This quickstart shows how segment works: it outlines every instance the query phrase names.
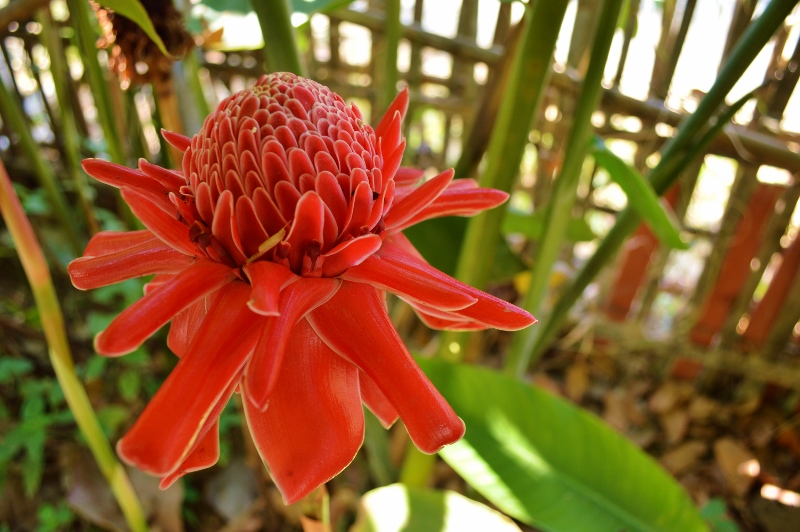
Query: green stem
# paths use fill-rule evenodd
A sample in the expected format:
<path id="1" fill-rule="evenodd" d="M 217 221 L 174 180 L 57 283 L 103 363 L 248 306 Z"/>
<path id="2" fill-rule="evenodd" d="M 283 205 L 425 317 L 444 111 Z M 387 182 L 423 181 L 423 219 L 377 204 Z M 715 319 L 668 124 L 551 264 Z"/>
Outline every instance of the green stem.
<path id="1" fill-rule="evenodd" d="M 43 10 L 38 13 L 37 20 L 42 25 L 41 39 L 48 52 L 50 60 L 50 70 L 53 77 L 56 96 L 60 112 L 60 119 L 64 143 L 64 154 L 68 170 L 73 181 L 80 207 L 84 215 L 89 233 L 93 234 L 99 231 L 97 219 L 89 192 L 89 186 L 87 178 L 80 165 L 80 139 L 74 114 L 71 111 L 71 105 L 68 86 L 68 68 L 64 60 L 65 56 L 63 44 L 49 12 Z"/>
<path id="2" fill-rule="evenodd" d="M 691 157 L 700 153 L 701 144 L 708 142 L 718 128 L 712 127 L 700 142 L 697 137 L 703 128 L 708 126 L 716 110 L 759 52 L 791 12 L 796 1 L 772 0 L 758 19 L 752 22 L 735 46 L 714 84 L 698 106 L 697 110 L 683 121 L 676 136 L 666 143 L 662 151 L 661 161 L 647 177 L 657 194 L 662 195 L 677 178 L 682 168 L 691 161 Z M 615 255 L 628 235 L 638 226 L 640 218 L 631 208 L 627 208 L 619 216 L 617 221 L 591 258 L 563 294 L 545 321 L 537 328 L 536 335 L 531 344 L 530 363 L 534 363 L 539 358 L 566 318 L 568 311 L 599 272 Z M 718 118 L 717 125 L 721 128 L 725 121 L 725 117 L 731 114 L 730 110 Z"/>
<path id="3" fill-rule="evenodd" d="M 265 63 L 264 67 L 266 72 L 291 72 L 300 76 L 306 76 L 305 69 L 299 51 L 294 27 L 291 22 L 292 7 L 290 0 L 251 0 L 251 4 L 259 20 L 265 45 L 264 49 Z"/>
<path id="4" fill-rule="evenodd" d="M 69 9 L 75 28 L 82 61 L 85 67 L 98 115 L 98 119 L 107 143 L 107 148 L 112 161 L 119 164 L 125 164 L 125 151 L 122 145 L 119 132 L 116 125 L 119 121 L 114 112 L 109 95 L 109 89 L 107 80 L 104 70 L 99 63 L 96 46 L 96 34 L 88 2 L 84 0 L 67 0 Z"/>
<path id="5" fill-rule="evenodd" d="M 377 112 L 371 114 L 376 117 L 381 116 L 386 110 L 397 94 L 397 84 L 399 77 L 397 68 L 398 48 L 401 32 L 400 10 L 401 6 L 400 0 L 387 0 L 385 5 L 386 13 L 385 41 L 384 74 L 383 84 Z"/>
<path id="6" fill-rule="evenodd" d="M 537 115 L 551 72 L 551 64 L 556 42 L 568 3 L 564 1 L 537 1 L 527 7 L 524 21 L 525 27 L 515 59 L 505 99 L 502 104 L 489 144 L 486 169 L 480 179 L 481 186 L 510 192 L 519 169 L 533 119 Z M 488 279 L 490 269 L 500 236 L 500 228 L 506 209 L 499 208 L 480 214 L 469 221 L 456 270 L 456 278 L 478 288 L 483 288 Z M 442 334 L 440 356 L 449 359 L 460 359 L 465 351 L 467 335 L 462 332 L 448 332 Z"/>
<path id="7" fill-rule="evenodd" d="M 20 147 L 31 164 L 39 185 L 43 188 L 52 207 L 55 216 L 59 223 L 65 230 L 73 255 L 78 256 L 83 248 L 82 243 L 81 232 L 52 166 L 45 160 L 39 147 L 34 140 L 21 104 L 15 94 L 11 93 L 4 84 L 0 82 L 0 111 L 7 122 L 7 128 L 18 136 Z"/>
<path id="8" fill-rule="evenodd" d="M 108 481 L 130 528 L 135 531 L 147 531 L 147 525 L 138 499 L 123 467 L 117 459 L 103 433 L 84 388 L 76 375 L 57 295 L 43 254 L 32 228 L 16 195 L 4 166 L 0 163 L 0 210 L 17 249 L 18 254 L 31 286 L 48 345 L 49 356 L 68 405 L 102 472 Z"/>
<path id="9" fill-rule="evenodd" d="M 184 77 L 192 95 L 201 125 L 206 117 L 212 112 L 201 83 L 199 74 L 200 68 L 197 51 L 192 51 L 182 60 L 182 64 L 184 71 Z"/>
<path id="10" fill-rule="evenodd" d="M 436 454 L 432 455 L 424 454 L 415 447 L 413 443 L 409 443 L 400 472 L 399 481 L 407 486 L 414 487 L 427 487 L 432 474 L 436 459 Z"/>
<path id="11" fill-rule="evenodd" d="M 601 84 L 610 47 L 614 36 L 622 5 L 627 0 L 604 0 L 595 24 L 590 61 L 583 83 L 583 87 L 576 106 L 573 122 L 566 144 L 561 172 L 554 184 L 551 198 L 546 211 L 544 224 L 545 230 L 539 243 L 532 272 L 531 283 L 522 306 L 534 315 L 539 313 L 543 297 L 546 291 L 552 270 L 565 239 L 568 226 L 572 218 L 572 211 L 576 196 L 576 192 L 590 138 L 593 132 L 591 117 L 599 103 L 602 92 Z M 535 333 L 529 328 L 515 334 L 505 364 L 505 372 L 511 375 L 522 376 L 527 368 L 531 342 Z"/>
<path id="12" fill-rule="evenodd" d="M 506 93 L 489 141 L 486 169 L 480 179 L 481 186 L 510 192 L 517 175 L 533 119 L 537 115 L 551 72 L 551 64 L 555 45 L 568 2 L 564 1 L 538 1 L 526 7 L 523 34 L 515 55 Z M 500 228 L 505 213 L 505 209 L 494 209 L 470 219 L 462 246 L 455 276 L 460 280 L 481 289 L 486 283 L 500 236 Z M 426 486 L 430 478 L 435 462 L 435 455 L 424 455 L 411 444 L 406 453 L 400 476 L 401 482 L 413 486 Z M 469 338 L 468 332 L 447 331 L 441 334 L 439 356 L 448 361 L 457 361 L 463 358 Z"/>

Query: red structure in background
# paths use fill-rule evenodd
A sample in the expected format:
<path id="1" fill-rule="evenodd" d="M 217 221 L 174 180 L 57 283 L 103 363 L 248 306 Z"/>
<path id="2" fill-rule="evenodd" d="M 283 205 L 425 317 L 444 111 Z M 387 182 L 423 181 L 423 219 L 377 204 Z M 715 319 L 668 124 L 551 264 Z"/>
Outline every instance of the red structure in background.
<path id="1" fill-rule="evenodd" d="M 758 183 L 735 230 L 731 243 L 723 259 L 723 264 L 714 286 L 706 300 L 699 318 L 689 334 L 690 341 L 702 346 L 709 346 L 725 324 L 732 306 L 743 286 L 751 269 L 751 263 L 760 248 L 765 228 L 778 200 L 785 189 L 781 186 Z M 646 225 L 642 224 L 636 231 L 621 261 L 607 301 L 605 311 L 610 320 L 621 322 L 627 318 L 637 294 L 645 280 L 652 256 L 659 248 L 659 241 Z M 782 306 L 789 286 L 800 265 L 800 238 L 784 256 L 784 263 L 774 278 L 766 295 L 754 312 L 745 337 L 752 342 L 763 342 L 776 314 Z M 691 380 L 697 376 L 702 366 L 697 360 L 677 359 L 673 367 L 672 374 L 674 378 Z M 676 184 L 666 195 L 667 202 L 674 207 L 681 191 Z"/>
<path id="2" fill-rule="evenodd" d="M 626 319 L 637 293 L 644 281 L 652 257 L 659 247 L 659 241 L 647 225 L 642 223 L 629 241 L 627 250 L 611 289 L 606 306 L 606 315 L 613 321 L 621 322 Z M 674 208 L 680 195 L 680 186 L 676 184 L 666 193 L 665 198 L 670 207 Z"/>
<path id="3" fill-rule="evenodd" d="M 789 290 L 797 275 L 798 269 L 800 269 L 800 237 L 797 237 L 788 249 L 783 252 L 782 262 L 770 283 L 765 295 L 753 310 L 749 324 L 743 335 L 743 343 L 748 348 L 759 348 L 764 344 L 774 322 L 785 302 Z"/>
<path id="4" fill-rule="evenodd" d="M 731 244 L 726 252 L 723 264 L 713 289 L 707 299 L 699 319 L 690 332 L 689 337 L 696 345 L 707 346 L 711 344 L 716 334 L 720 332 L 729 314 L 731 308 L 743 286 L 751 270 L 751 263 L 761 246 L 766 223 L 774 211 L 776 202 L 784 191 L 784 187 L 758 183 L 736 228 Z"/>

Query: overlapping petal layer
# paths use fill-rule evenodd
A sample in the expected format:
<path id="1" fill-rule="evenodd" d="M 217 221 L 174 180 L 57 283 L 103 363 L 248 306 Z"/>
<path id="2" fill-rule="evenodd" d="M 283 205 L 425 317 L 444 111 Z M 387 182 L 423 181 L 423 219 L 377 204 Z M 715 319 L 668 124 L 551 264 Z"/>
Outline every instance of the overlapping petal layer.
<path id="1" fill-rule="evenodd" d="M 171 319 L 167 343 L 180 361 L 117 448 L 123 460 L 160 477 L 164 488 L 188 472 L 211 466 L 219 456 L 218 416 L 236 389 L 241 390 L 248 423 L 257 448 L 287 502 L 295 502 L 348 466 L 363 441 L 362 401 L 387 428 L 400 416 L 416 446 L 430 454 L 462 437 L 464 424 L 416 365 L 388 318 L 384 292 L 392 292 L 409 303 L 427 325 L 439 329 L 476 330 L 491 327 L 515 331 L 536 321 L 526 311 L 459 282 L 430 266 L 400 231 L 427 218 L 450 215 L 471 215 L 506 201 L 506 193 L 479 188 L 473 180 L 454 180 L 450 169 L 417 186 L 424 172 L 400 166 L 405 144 L 400 127 L 408 105 L 408 92 L 403 90 L 374 130 L 363 122 L 360 112 L 321 84 L 280 72 L 262 77 L 254 87 L 225 99 L 192 139 L 164 131 L 165 140 L 184 154 L 181 171 L 166 170 L 142 160 L 134 170 L 96 159 L 83 162 L 87 173 L 116 188 L 147 229 L 123 233 L 103 232 L 91 239 L 84 256 L 68 267 L 76 288 L 89 289 L 144 275 L 156 275 L 145 287 L 145 296 L 125 310 L 95 339 L 98 353 L 114 356 L 130 352 Z"/>

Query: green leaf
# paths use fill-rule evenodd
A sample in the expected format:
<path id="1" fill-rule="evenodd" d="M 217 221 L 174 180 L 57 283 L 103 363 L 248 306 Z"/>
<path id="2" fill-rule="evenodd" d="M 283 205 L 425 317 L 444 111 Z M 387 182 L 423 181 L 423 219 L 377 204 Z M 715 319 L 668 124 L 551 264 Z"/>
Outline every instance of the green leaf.
<path id="1" fill-rule="evenodd" d="M 118 383 L 118 387 L 120 394 L 126 401 L 130 402 L 136 399 L 139 393 L 141 386 L 141 381 L 140 372 L 133 370 L 127 370 L 121 374 Z"/>
<path id="2" fill-rule="evenodd" d="M 138 25 L 158 47 L 161 52 L 167 57 L 174 58 L 174 56 L 168 52 L 161 38 L 156 31 L 150 18 L 147 12 L 141 3 L 137 0 L 99 0 L 98 4 L 111 10 L 129 19 Z"/>
<path id="3" fill-rule="evenodd" d="M 428 220 L 407 228 L 403 232 L 431 265 L 449 275 L 454 275 L 468 221 L 465 217 L 445 217 Z M 491 271 L 490 280 L 495 281 L 504 281 L 527 269 L 521 261 L 510 249 L 503 238 L 497 244 L 497 248 Z"/>
<path id="4" fill-rule="evenodd" d="M 23 376 L 30 372 L 33 368 L 33 362 L 27 359 L 20 359 L 8 357 L 0 357 L 0 384 L 7 384 L 11 383 L 13 379 Z"/>
<path id="5" fill-rule="evenodd" d="M 97 412 L 97 417 L 103 431 L 109 439 L 115 439 L 120 428 L 130 417 L 128 408 L 121 405 L 113 404 L 100 408 Z"/>
<path id="6" fill-rule="evenodd" d="M 36 431 L 29 435 L 25 442 L 25 453 L 22 465 L 23 482 L 25 487 L 25 491 L 28 497 L 32 497 L 37 492 L 40 485 L 44 469 L 44 449 L 46 438 L 46 430 Z"/>
<path id="7" fill-rule="evenodd" d="M 511 519 L 488 507 L 452 491 L 441 491 L 408 487 L 401 484 L 395 484 L 370 491 L 362 497 L 359 517 L 351 532 L 386 532 L 419 531 L 456 532 L 467 530 L 479 530 L 497 532 L 520 532 L 519 528 Z"/>
<path id="8" fill-rule="evenodd" d="M 607 170 L 613 181 L 617 183 L 625 193 L 629 204 L 645 221 L 662 243 L 673 248 L 684 249 L 688 247 L 681 239 L 674 215 L 661 204 L 651 184 L 638 172 L 629 166 L 611 151 L 607 147 L 600 138 L 595 137 L 590 152 L 598 165 Z"/>
<path id="9" fill-rule="evenodd" d="M 293 11 L 308 14 L 330 12 L 334 10 L 348 6 L 354 0 L 292 0 L 291 2 Z"/>
<path id="10" fill-rule="evenodd" d="M 509 210 L 504 218 L 502 228 L 502 233 L 507 234 L 519 233 L 526 236 L 532 240 L 538 240 L 543 234 L 545 214 L 546 210 L 540 210 L 532 214 Z M 597 236 L 583 217 L 576 219 L 571 219 L 567 228 L 567 238 L 572 242 L 582 242 L 594 240 Z"/>
<path id="11" fill-rule="evenodd" d="M 706 530 L 702 519 L 685 492 L 653 459 L 591 414 L 557 397 L 506 376 L 483 369 L 431 360 L 419 359 L 420 366 L 466 424 L 466 435 L 461 441 L 443 449 L 440 454 L 467 482 L 502 511 L 523 522 L 548 531 L 582 531 L 611 530 L 639 531 L 680 530 L 684 532 Z"/>

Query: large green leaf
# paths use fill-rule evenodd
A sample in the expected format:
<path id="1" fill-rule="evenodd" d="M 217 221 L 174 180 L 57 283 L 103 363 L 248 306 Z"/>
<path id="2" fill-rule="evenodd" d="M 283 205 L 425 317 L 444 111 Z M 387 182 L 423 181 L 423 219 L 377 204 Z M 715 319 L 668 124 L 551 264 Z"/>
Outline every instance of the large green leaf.
<path id="1" fill-rule="evenodd" d="M 502 532 L 520 532 L 519 528 L 511 519 L 488 507 L 452 491 L 440 491 L 408 487 L 401 484 L 394 484 L 370 491 L 363 496 L 358 519 L 350 532 L 397 532 L 404 531 L 461 532 L 467 530 Z"/>
<path id="2" fill-rule="evenodd" d="M 407 228 L 403 232 L 420 252 L 433 266 L 449 275 L 454 275 L 468 221 L 465 217 L 446 217 L 428 220 Z M 527 269 L 521 261 L 510 249 L 503 238 L 496 245 L 495 260 L 493 261 L 490 278 L 493 281 L 504 281 Z"/>
<path id="3" fill-rule="evenodd" d="M 695 531 L 706 530 L 703 520 L 685 492 L 654 460 L 591 414 L 557 397 L 501 374 L 473 367 L 430 360 L 419 360 L 420 366 L 466 424 L 466 435 L 461 441 L 443 449 L 440 454 L 470 485 L 505 513 L 533 526 L 550 531 Z"/>
<path id="4" fill-rule="evenodd" d="M 173 57 L 166 48 L 162 40 L 156 31 L 150 18 L 147 12 L 141 3 L 137 0 L 98 0 L 98 4 L 112 10 L 136 23 L 158 47 L 163 54 L 168 57 Z"/>
<path id="5" fill-rule="evenodd" d="M 532 214 L 523 213 L 516 211 L 509 210 L 503 220 L 502 231 L 505 234 L 519 233 L 524 235 L 533 240 L 538 240 L 543 233 L 544 229 L 545 210 L 540 210 Z M 567 229 L 567 238 L 572 242 L 593 241 L 597 236 L 591 228 L 584 218 L 570 219 Z"/>
<path id="6" fill-rule="evenodd" d="M 597 164 L 607 170 L 612 180 L 618 184 L 627 196 L 628 203 L 645 221 L 662 243 L 677 249 L 686 249 L 687 245 L 681 239 L 675 218 L 671 211 L 664 207 L 660 202 L 651 184 L 638 172 L 623 161 L 609 149 L 601 139 L 596 137 L 589 150 Z"/>

